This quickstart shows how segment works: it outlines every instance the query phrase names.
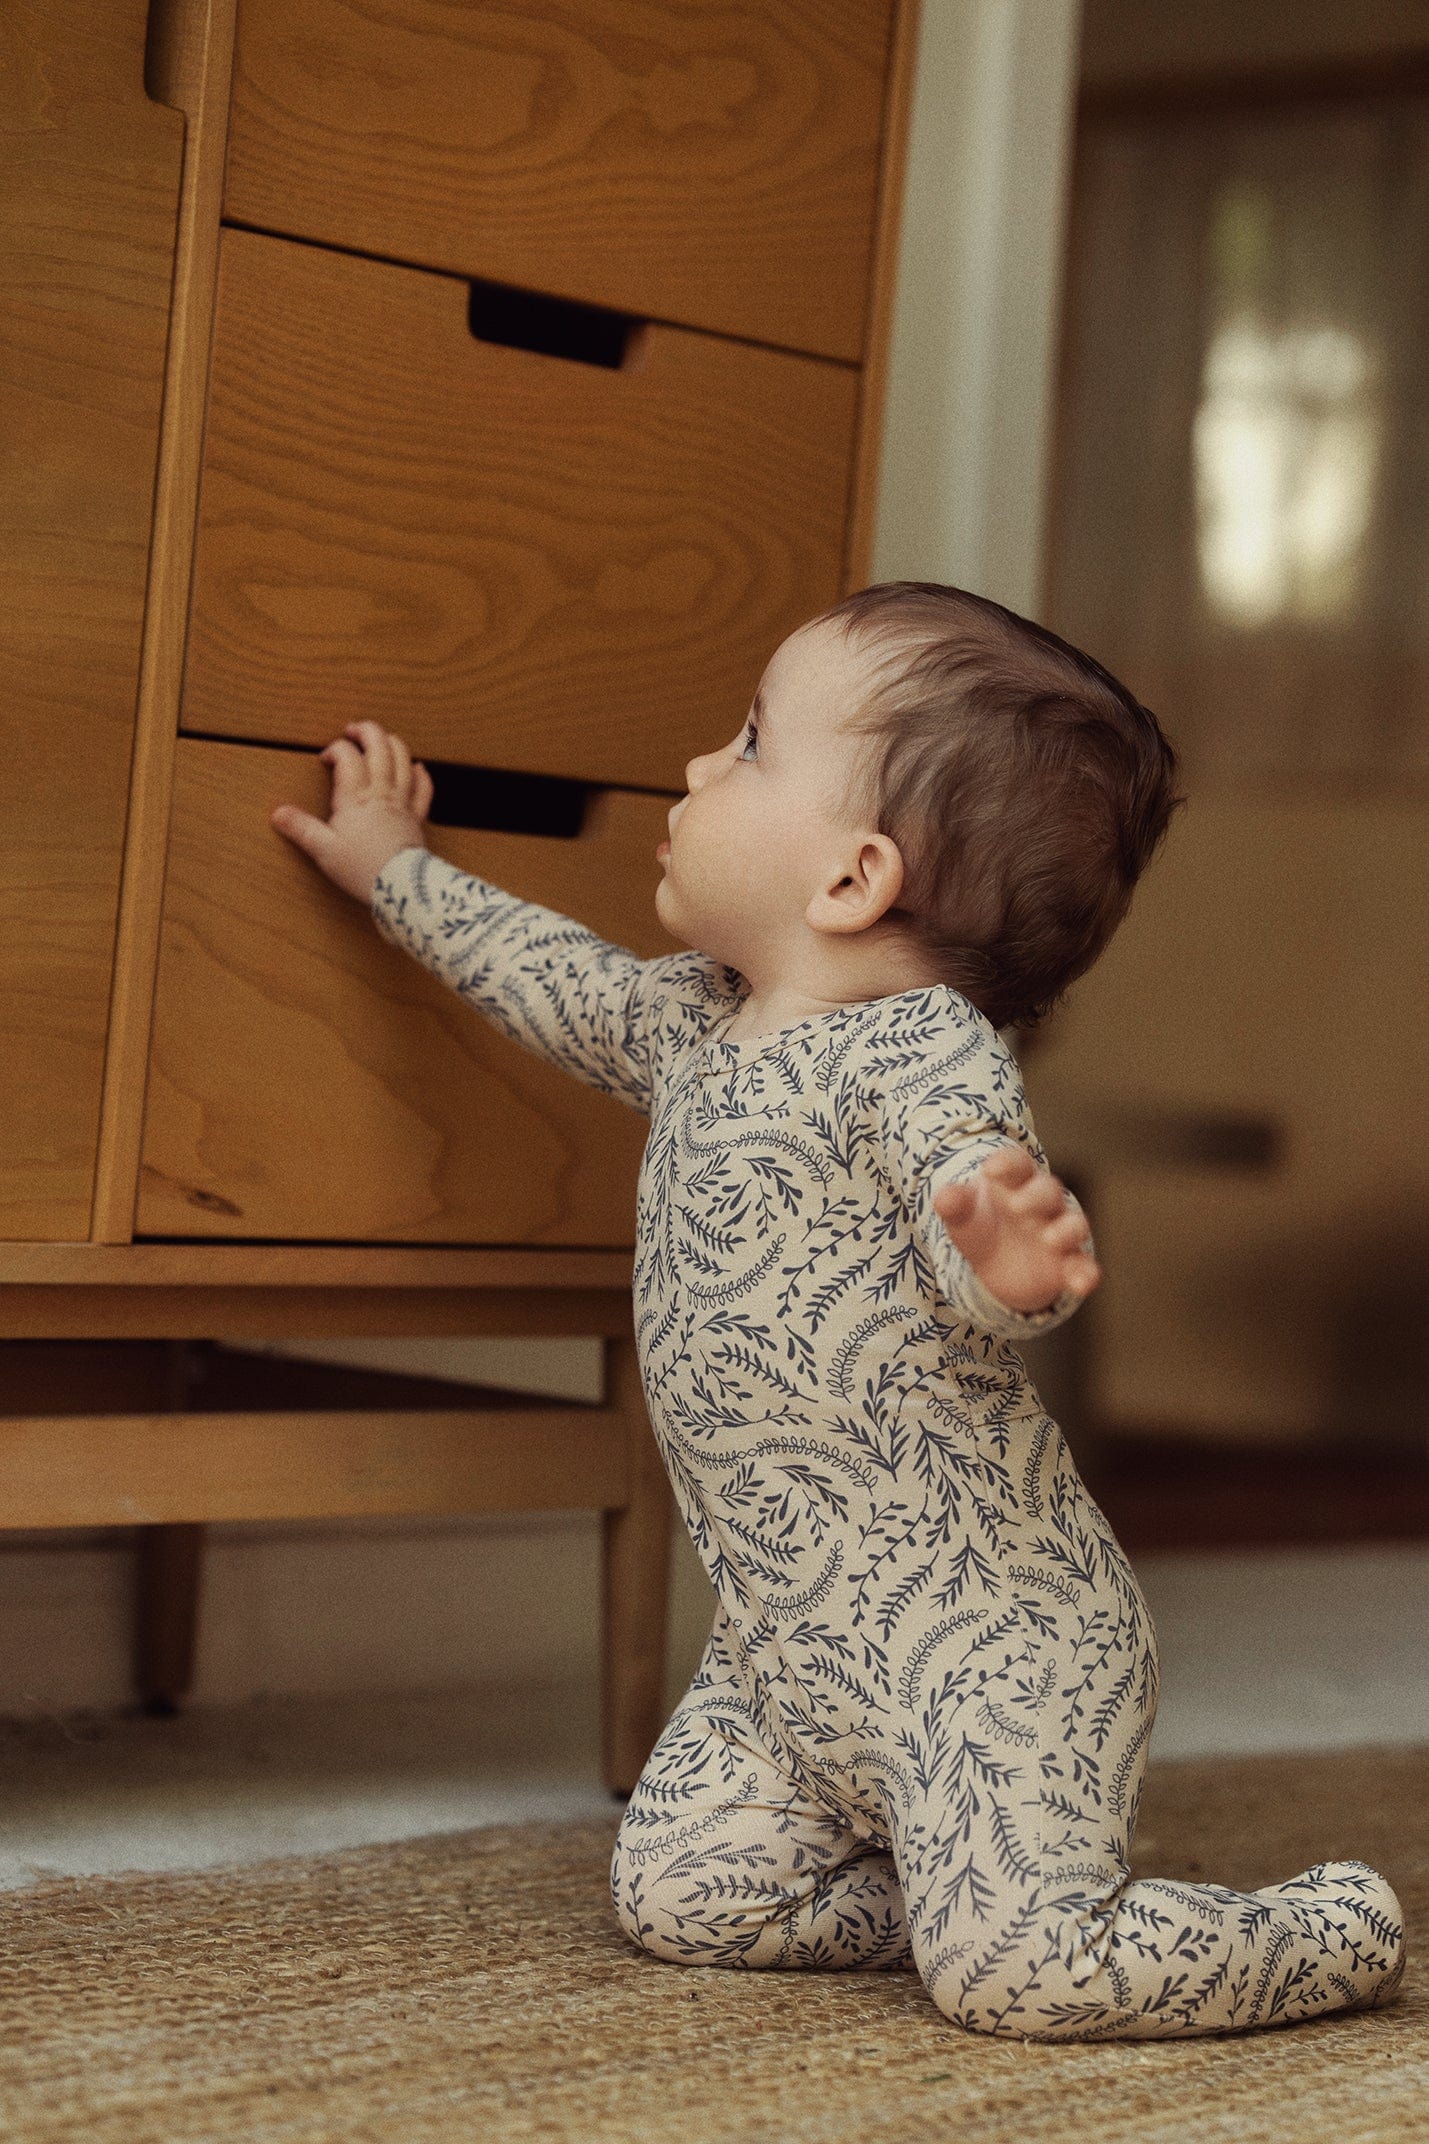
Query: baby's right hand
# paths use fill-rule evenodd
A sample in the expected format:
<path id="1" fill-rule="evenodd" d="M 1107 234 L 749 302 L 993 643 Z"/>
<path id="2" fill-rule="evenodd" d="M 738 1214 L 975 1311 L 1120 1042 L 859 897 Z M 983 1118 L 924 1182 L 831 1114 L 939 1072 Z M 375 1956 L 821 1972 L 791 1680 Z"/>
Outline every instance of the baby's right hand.
<path id="1" fill-rule="evenodd" d="M 370 720 L 348 724 L 344 736 L 331 743 L 319 757 L 333 768 L 329 815 L 327 822 L 293 805 L 278 805 L 271 814 L 271 824 L 306 853 L 335 884 L 370 907 L 375 881 L 383 866 L 404 848 L 425 845 L 422 823 L 432 803 L 433 785 L 425 766 L 413 763 L 402 739 Z"/>

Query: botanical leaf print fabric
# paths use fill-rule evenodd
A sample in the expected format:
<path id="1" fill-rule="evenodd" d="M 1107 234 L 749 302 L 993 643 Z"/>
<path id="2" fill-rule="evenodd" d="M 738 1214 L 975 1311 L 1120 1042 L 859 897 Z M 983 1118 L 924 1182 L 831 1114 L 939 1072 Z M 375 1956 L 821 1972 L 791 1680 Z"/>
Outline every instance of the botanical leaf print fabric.
<path id="1" fill-rule="evenodd" d="M 1404 1971 L 1403 1915 L 1391 1886 L 1363 1861 L 1329 1861 L 1257 1892 L 1129 1876 L 1129 1853 L 1160 1682 L 1155 1629 L 1136 1579 L 1039 1398 L 1014 1343 L 1069 1316 L 1075 1296 L 1023 1315 L 993 1299 L 955 1248 L 932 1205 L 932 1190 L 1014 1139 L 1045 1164 L 1012 1055 L 986 1019 L 949 986 L 919 986 L 739 1041 L 721 1038 L 748 992 L 739 974 L 692 950 L 643 961 L 570 920 L 413 847 L 388 862 L 373 890 L 375 924 L 511 1038 L 651 1118 L 638 1189 L 634 1319 L 649 1416 L 685 1522 L 720 1603 L 702 1660 L 628 1801 L 611 1864 L 612 1903 L 627 1934 L 660 1960 L 735 1968 L 916 1969 L 938 2009 L 965 2028 L 1038 2040 L 1160 2038 L 1273 2026 L 1384 2001 Z"/>

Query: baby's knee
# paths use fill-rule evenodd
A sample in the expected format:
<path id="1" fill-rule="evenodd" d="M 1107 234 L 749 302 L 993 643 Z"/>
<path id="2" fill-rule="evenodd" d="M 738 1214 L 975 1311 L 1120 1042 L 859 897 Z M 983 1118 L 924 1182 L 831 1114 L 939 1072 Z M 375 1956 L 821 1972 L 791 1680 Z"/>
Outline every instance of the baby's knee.
<path id="1" fill-rule="evenodd" d="M 701 1890 L 720 1889 L 719 1883 L 689 1886 L 687 1873 L 678 1891 L 650 1860 L 627 1852 L 617 1843 L 610 1867 L 610 1893 L 617 1919 L 627 1937 L 652 1957 L 677 1965 L 739 1964 L 759 1933 L 758 1926 L 727 1908 L 714 1914 L 701 1901 Z"/>
<path id="2" fill-rule="evenodd" d="M 626 1936 L 651 1956 L 674 1964 L 749 1968 L 777 1963 L 790 1941 L 789 1921 L 796 1908 L 795 1895 L 765 1873 L 740 1874 L 720 1855 L 703 1864 L 681 1854 L 678 1876 L 645 1858 L 624 1852 L 618 1841 L 610 1869 L 610 1891 L 617 1918 Z"/>
<path id="3" fill-rule="evenodd" d="M 610 1895 L 618 1923 L 627 1937 L 650 1955 L 671 1962 L 685 1962 L 678 1953 L 674 1929 L 667 1915 L 656 1907 L 650 1874 L 637 1858 L 624 1851 L 617 1840 L 610 1867 L 609 1880 Z"/>

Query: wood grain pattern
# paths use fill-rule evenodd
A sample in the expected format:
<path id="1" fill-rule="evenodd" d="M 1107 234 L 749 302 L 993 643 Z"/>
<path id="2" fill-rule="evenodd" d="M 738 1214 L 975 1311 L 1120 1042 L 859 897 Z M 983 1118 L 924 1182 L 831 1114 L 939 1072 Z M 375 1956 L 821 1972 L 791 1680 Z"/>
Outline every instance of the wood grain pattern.
<path id="1" fill-rule="evenodd" d="M 325 813 L 329 775 L 313 755 L 182 739 L 178 756 L 137 1233 L 210 1237 L 614 1246 L 633 1243 L 635 1183 L 647 1119 L 522 1048 L 377 933 L 369 912 L 333 887 L 268 822 L 282 799 Z M 453 861 L 647 956 L 677 949 L 654 917 L 655 845 L 666 829 L 662 799 L 613 792 L 593 798 L 580 839 L 442 829 L 430 844 Z"/>
<path id="2" fill-rule="evenodd" d="M 358 1336 L 580 1335 L 615 1338 L 631 1329 L 632 1252 L 562 1248 L 253 1244 L 182 1240 L 114 1244 L 0 1243 L 0 1339 L 269 1338 L 320 1334 Z"/>
<path id="3" fill-rule="evenodd" d="M 629 1294 L 632 1265 L 629 1253 L 549 1247 L 445 1248 L 422 1246 L 307 1245 L 173 1242 L 160 1240 L 119 1245 L 81 1245 L 40 1242 L 0 1244 L 0 1332 L 17 1335 L 22 1329 L 7 1321 L 11 1302 L 22 1287 L 40 1293 L 171 1293 L 186 1281 L 233 1295 L 237 1304 L 257 1294 L 279 1298 L 389 1294 L 397 1308 L 409 1294 L 427 1300 L 470 1297 L 470 1316 L 483 1319 L 488 1298 L 509 1295 L 501 1314 L 514 1314 L 522 1299 L 530 1298 L 532 1322 L 520 1330 L 558 1332 L 566 1308 L 542 1297 L 589 1296 L 587 1311 L 599 1321 L 569 1329 L 606 1334 L 607 1299 Z M 443 1316 L 428 1326 L 404 1324 L 403 1331 L 457 1331 Z M 372 1331 L 371 1323 L 341 1329 Z M 472 1331 L 500 1329 L 481 1322 Z M 260 1328 L 241 1325 L 233 1329 L 252 1333 Z M 304 1329 L 284 1322 L 284 1332 Z"/>
<path id="4" fill-rule="evenodd" d="M 734 733 L 778 640 L 839 595 L 857 408 L 858 375 L 847 368 L 657 326 L 645 329 L 620 371 L 477 341 L 467 329 L 468 287 L 460 281 L 245 232 L 224 230 L 182 727 L 191 731 L 323 745 L 349 721 L 371 717 L 401 731 L 415 754 L 683 793 L 686 761 Z"/>
<path id="5" fill-rule="evenodd" d="M 0 1056 L 0 1237 L 83 1238 L 90 1221 L 146 580 L 183 139 L 182 114 L 148 100 L 144 86 L 145 0 L 15 0 L 0 13 L 0 428 L 8 467 L 0 516 L 0 645 L 3 649 L 7 770 L 0 792 L 0 992 L 5 1006 L 5 1047 Z"/>
<path id="6" fill-rule="evenodd" d="M 91 1239 L 96 1244 L 126 1244 L 132 1235 L 182 671 L 189 606 L 218 245 L 218 223 L 236 0 L 151 0 L 146 72 L 151 92 L 183 116 L 184 148 L 149 576 L 134 744 L 129 775 L 128 818 L 115 945 L 115 977 L 105 1066 Z"/>
<path id="7" fill-rule="evenodd" d="M 358 1410 L 73 1415 L 64 1419 L 62 1436 L 50 1415 L 0 1417 L 0 1463 L 5 1483 L 0 1528 L 135 1525 L 533 1509 L 619 1508 L 627 1502 L 629 1470 L 627 1421 L 617 1410 L 569 1404 L 544 1409 Z"/>
<path id="8" fill-rule="evenodd" d="M 628 0 L 525 0 L 525 5 L 432 7 L 421 0 L 245 0 L 239 15 L 225 218 L 364 252 L 609 305 L 645 317 L 856 362 L 863 354 L 892 0 L 773 0 L 770 5 L 628 4 Z"/>

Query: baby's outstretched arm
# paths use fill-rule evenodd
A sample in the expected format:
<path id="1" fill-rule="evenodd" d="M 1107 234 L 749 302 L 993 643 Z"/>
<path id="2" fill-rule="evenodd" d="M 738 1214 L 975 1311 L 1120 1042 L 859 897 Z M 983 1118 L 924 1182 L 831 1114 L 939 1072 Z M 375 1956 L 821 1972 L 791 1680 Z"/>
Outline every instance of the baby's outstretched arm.
<path id="1" fill-rule="evenodd" d="M 330 818 L 325 822 L 288 804 L 276 808 L 271 821 L 339 886 L 367 905 L 380 934 L 409 953 L 507 1036 L 582 1080 L 645 1114 L 651 1110 L 653 1089 L 651 1016 L 664 962 L 642 959 L 555 910 L 522 899 L 426 850 L 422 826 L 434 792 L 428 770 L 412 761 L 403 741 L 373 721 L 355 723 L 321 755 L 333 770 Z"/>
<path id="2" fill-rule="evenodd" d="M 981 1162 L 974 1174 L 946 1173 L 935 1189 L 933 1203 L 952 1240 L 982 1284 L 1001 1304 L 1022 1313 L 1047 1310 L 1068 1290 L 1082 1298 L 1100 1284 L 1101 1270 L 1092 1253 L 1085 1215 L 1060 1180 L 1019 1145 L 1007 1144 Z"/>
<path id="3" fill-rule="evenodd" d="M 1066 1321 L 1102 1280 L 1085 1214 L 1071 1191 L 1052 1174 L 1032 1126 L 1013 1059 L 991 1033 L 945 1031 L 916 1024 L 889 1044 L 881 1063 L 883 1090 L 879 1126 L 890 1181 L 911 1223 L 937 1296 L 977 1330 L 1014 1341 L 1031 1338 Z"/>

